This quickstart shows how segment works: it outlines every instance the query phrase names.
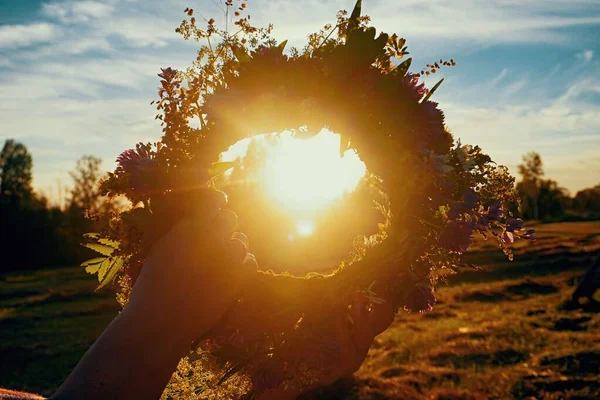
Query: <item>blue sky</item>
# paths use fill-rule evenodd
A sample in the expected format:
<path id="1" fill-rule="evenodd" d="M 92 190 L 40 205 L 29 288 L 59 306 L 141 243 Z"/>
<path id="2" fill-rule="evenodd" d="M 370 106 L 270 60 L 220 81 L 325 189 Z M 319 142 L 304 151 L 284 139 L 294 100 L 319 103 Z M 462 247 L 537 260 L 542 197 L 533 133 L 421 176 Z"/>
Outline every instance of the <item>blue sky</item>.
<path id="1" fill-rule="evenodd" d="M 600 0 L 367 0 L 363 0 L 363 9 L 378 29 L 406 38 L 415 69 L 439 58 L 455 58 L 457 67 L 442 71 L 431 79 L 447 78 L 435 96 L 445 111 L 449 127 L 464 143 L 479 144 L 499 163 L 508 165 L 514 173 L 523 153 L 533 150 L 540 152 L 545 163 L 546 175 L 573 192 L 600 183 Z M 150 101 L 155 99 L 159 67 L 187 68 L 195 54 L 198 44 L 185 42 L 174 30 L 184 16 L 183 9 L 189 6 L 208 17 L 221 15 L 212 0 L 182 1 L 129 0 L 83 1 L 50 1 L 2 0 L 0 4 L 0 141 L 12 137 L 26 144 L 34 156 L 34 186 L 56 199 L 58 178 L 64 186 L 69 184 L 68 172 L 83 153 L 103 157 L 106 170 L 113 169 L 116 155 L 140 141 L 157 141 L 161 133 Z M 354 0 L 249 0 L 248 5 L 254 24 L 274 22 L 276 38 L 301 47 L 307 34 L 334 20 L 337 9 L 352 9 Z"/>

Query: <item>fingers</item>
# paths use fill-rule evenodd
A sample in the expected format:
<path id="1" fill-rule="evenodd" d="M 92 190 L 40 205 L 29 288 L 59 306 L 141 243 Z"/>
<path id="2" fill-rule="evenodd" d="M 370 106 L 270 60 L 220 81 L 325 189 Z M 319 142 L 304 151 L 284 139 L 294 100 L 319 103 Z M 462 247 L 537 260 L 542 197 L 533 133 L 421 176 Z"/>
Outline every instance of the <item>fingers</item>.
<path id="1" fill-rule="evenodd" d="M 236 214 L 229 210 L 223 210 L 217 214 L 212 223 L 215 236 L 218 240 L 225 241 L 231 239 L 238 225 L 238 218 Z"/>
<path id="2" fill-rule="evenodd" d="M 240 232 L 235 232 L 232 237 L 235 239 L 236 239 L 240 240 L 246 244 L 246 247 L 249 247 L 249 241 L 248 237 L 244 234 Z"/>
<path id="3" fill-rule="evenodd" d="M 233 238 L 228 241 L 226 241 L 224 245 L 225 249 L 224 248 L 226 257 L 235 263 L 239 263 L 240 264 L 244 261 L 246 257 L 248 252 L 248 248 L 246 244 L 241 240 Z"/>
<path id="4" fill-rule="evenodd" d="M 369 315 L 369 325 L 371 328 L 372 334 L 375 336 L 381 333 L 387 329 L 393 322 L 396 314 L 396 310 L 392 306 L 389 301 L 382 304 L 377 304 L 373 309 Z"/>

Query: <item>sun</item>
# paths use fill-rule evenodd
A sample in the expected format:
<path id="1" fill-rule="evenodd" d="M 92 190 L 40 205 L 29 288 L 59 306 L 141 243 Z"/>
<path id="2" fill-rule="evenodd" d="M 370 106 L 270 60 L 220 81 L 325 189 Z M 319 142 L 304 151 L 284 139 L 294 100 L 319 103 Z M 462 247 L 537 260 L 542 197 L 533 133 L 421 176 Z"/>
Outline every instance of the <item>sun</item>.
<path id="1" fill-rule="evenodd" d="M 263 188 L 277 206 L 298 217 L 297 232 L 301 237 L 313 234 L 314 226 L 311 217 L 343 196 L 355 190 L 360 180 L 366 174 L 366 166 L 354 151 L 348 149 L 342 158 L 339 153 L 340 137 L 324 128 L 320 133 L 308 139 L 299 139 L 294 137 L 291 132 L 280 133 L 277 141 L 266 149 L 263 169 L 259 181 Z M 230 147 L 222 156 L 222 161 L 234 160 L 245 155 L 250 140 L 246 139 Z"/>
<path id="2" fill-rule="evenodd" d="M 292 212 L 308 214 L 326 206 L 340 197 L 345 193 L 353 191 L 366 171 L 365 165 L 353 151 L 347 151 L 342 159 L 339 154 L 339 136 L 325 130 L 310 139 L 298 139 L 288 134 L 283 134 L 278 144 L 270 149 L 267 155 L 264 182 L 267 191 L 273 198 L 279 206 Z"/>

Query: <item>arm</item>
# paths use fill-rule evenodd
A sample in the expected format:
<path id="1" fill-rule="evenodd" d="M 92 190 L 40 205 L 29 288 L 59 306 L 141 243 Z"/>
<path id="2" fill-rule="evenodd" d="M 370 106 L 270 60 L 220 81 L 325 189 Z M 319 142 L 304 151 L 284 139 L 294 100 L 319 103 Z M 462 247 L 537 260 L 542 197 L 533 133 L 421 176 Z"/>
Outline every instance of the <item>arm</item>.
<path id="1" fill-rule="evenodd" d="M 202 214 L 179 224 L 155 245 L 149 255 L 132 291 L 129 302 L 122 313 L 116 317 L 88 351 L 52 399 L 158 399 L 181 358 L 188 352 L 192 341 L 216 324 L 235 301 L 241 288 L 256 270 L 254 258 L 248 253 L 247 240 L 242 234 L 234 234 L 238 217 L 226 209 L 208 218 Z"/>
<path id="2" fill-rule="evenodd" d="M 154 318 L 150 318 L 127 307 L 120 315 L 116 317 L 83 357 L 73 372 L 51 399 L 130 399 L 135 398 L 154 399 L 159 398 L 178 362 L 189 349 L 190 343 L 175 335 L 163 326 L 159 325 Z"/>

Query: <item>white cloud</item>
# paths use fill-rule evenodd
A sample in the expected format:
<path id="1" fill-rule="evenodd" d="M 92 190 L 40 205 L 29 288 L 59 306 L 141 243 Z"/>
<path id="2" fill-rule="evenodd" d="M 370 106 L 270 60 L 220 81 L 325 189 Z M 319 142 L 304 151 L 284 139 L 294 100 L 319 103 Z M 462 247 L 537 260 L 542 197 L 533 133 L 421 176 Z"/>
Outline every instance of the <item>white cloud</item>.
<path id="1" fill-rule="evenodd" d="M 166 46 L 169 42 L 180 41 L 180 36 L 174 32 L 176 25 L 174 22 L 155 16 L 140 16 L 138 17 L 123 17 L 113 18 L 103 24 L 103 31 L 108 35 L 117 35 L 129 45 L 133 47 L 153 47 L 158 48 Z"/>
<path id="2" fill-rule="evenodd" d="M 576 57 L 583 60 L 585 63 L 592 61 L 593 58 L 595 53 L 594 50 L 591 50 L 587 49 L 589 50 L 585 50 L 582 52 L 577 54 Z"/>
<path id="3" fill-rule="evenodd" d="M 0 49 L 13 49 L 39 43 L 50 42 L 61 36 L 62 32 L 60 28 L 55 25 L 47 23 L 33 23 L 35 24 L 5 25 L 0 27 Z"/>
<path id="4" fill-rule="evenodd" d="M 9 70 L 0 76 L 0 117 L 3 127 L 0 138 L 9 134 L 34 143 L 48 143 L 47 150 L 31 145 L 35 161 L 36 186 L 42 188 L 54 184 L 56 176 L 64 176 L 82 153 L 93 153 L 105 159 L 104 167 L 110 169 L 118 153 L 140 141 L 155 141 L 161 136 L 160 124 L 153 119 L 157 109 L 150 106 L 158 81 L 156 74 L 160 66 L 187 67 L 194 58 L 197 43 L 185 44 L 175 32 L 188 1 L 68 1 L 46 3 L 42 7 L 43 16 L 57 21 L 61 26 L 46 23 L 0 26 L 0 48 L 12 49 L 42 42 L 46 45 L 10 52 L 0 63 Z M 571 189 L 586 186 L 600 180 L 599 160 L 592 155 L 600 152 L 600 115 L 589 103 L 588 94 L 600 92 L 593 74 L 582 75 L 596 63 L 593 50 L 584 50 L 577 58 L 588 62 L 579 70 L 569 70 L 568 65 L 558 65 L 545 77 L 533 73 L 517 75 L 520 66 L 512 64 L 500 65 L 477 82 L 464 80 L 453 87 L 450 79 L 445 85 L 455 102 L 441 100 L 451 128 L 466 142 L 481 144 L 498 161 L 514 168 L 526 150 L 541 151 L 549 175 Z M 364 13 L 371 16 L 376 27 L 388 32 L 396 32 L 419 46 L 408 49 L 422 57 L 440 50 L 465 56 L 465 51 L 505 43 L 575 43 L 567 27 L 600 23 L 600 15 L 587 11 L 593 0 L 428 0 L 374 0 L 363 3 Z M 308 34 L 333 21 L 337 10 L 351 8 L 355 0 L 276 0 L 253 0 L 249 5 L 252 21 L 258 25 L 274 22 L 276 38 L 290 38 L 290 45 L 303 45 Z M 566 89 L 561 95 L 548 96 L 546 92 L 533 93 L 540 82 L 555 75 L 568 76 L 559 84 Z M 197 19 L 220 15 L 211 2 L 203 1 L 195 7 Z"/>
<path id="5" fill-rule="evenodd" d="M 501 72 L 495 77 L 491 80 L 490 85 L 492 87 L 496 86 L 507 74 L 508 72 L 508 68 L 503 68 Z"/>
<path id="6" fill-rule="evenodd" d="M 44 3 L 42 6 L 42 13 L 48 17 L 54 18 L 65 24 L 83 23 L 95 19 L 109 16 L 115 8 L 111 5 L 99 2 L 91 1 L 69 1 L 71 2 L 49 3 Z"/>
<path id="7" fill-rule="evenodd" d="M 363 13 L 371 16 L 375 26 L 387 32 L 395 32 L 404 37 L 410 38 L 456 40 L 484 43 L 488 45 L 499 43 L 553 43 L 566 41 L 570 37 L 560 29 L 574 26 L 600 24 L 600 15 L 587 12 L 585 7 L 593 4 L 588 0 L 558 0 L 541 2 L 537 0 L 498 0 L 494 1 L 472 0 L 430 0 L 425 2 L 421 0 L 381 1 L 363 2 Z M 250 11 L 256 22 L 275 22 L 276 32 L 292 42 L 304 40 L 307 33 L 314 31 L 327 22 L 332 22 L 336 11 L 340 9 L 350 10 L 355 1 L 339 0 L 324 1 L 318 0 L 307 0 L 300 2 L 292 0 L 252 2 Z"/>
<path id="8" fill-rule="evenodd" d="M 446 102 L 442 102 L 447 118 L 447 122 L 457 138 L 461 138 L 464 143 L 476 143 L 489 153 L 494 160 L 511 168 L 512 172 L 516 174 L 516 166 L 521 160 L 521 156 L 528 151 L 537 151 L 542 155 L 548 176 L 574 192 L 583 187 L 589 187 L 600 183 L 600 159 L 593 160 L 600 152 L 600 116 L 593 106 L 582 107 L 558 102 L 547 107 L 540 107 L 536 104 L 529 104 L 505 107 L 482 107 Z M 589 161 L 592 165 L 584 163 Z"/>

